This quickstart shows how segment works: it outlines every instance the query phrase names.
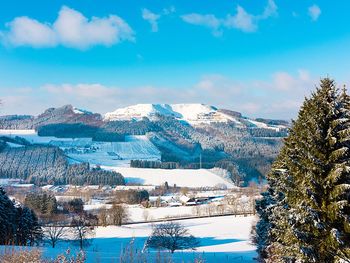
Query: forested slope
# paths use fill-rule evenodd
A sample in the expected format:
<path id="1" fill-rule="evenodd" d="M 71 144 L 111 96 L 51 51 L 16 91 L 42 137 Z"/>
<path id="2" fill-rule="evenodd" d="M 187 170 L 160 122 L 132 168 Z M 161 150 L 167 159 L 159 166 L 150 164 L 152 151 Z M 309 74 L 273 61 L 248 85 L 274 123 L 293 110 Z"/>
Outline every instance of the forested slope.
<path id="1" fill-rule="evenodd" d="M 6 147 L 4 143 L 0 143 L 3 147 L 0 150 L 0 177 L 5 178 L 17 178 L 25 180 L 26 182 L 38 184 L 78 184 L 76 185 L 90 184 L 117 185 L 124 184 L 124 178 L 118 173 L 110 171 L 106 171 L 98 168 L 91 168 L 89 164 L 85 163 L 79 164 L 69 164 L 63 151 L 56 147 L 48 146 L 30 145 L 16 148 Z"/>

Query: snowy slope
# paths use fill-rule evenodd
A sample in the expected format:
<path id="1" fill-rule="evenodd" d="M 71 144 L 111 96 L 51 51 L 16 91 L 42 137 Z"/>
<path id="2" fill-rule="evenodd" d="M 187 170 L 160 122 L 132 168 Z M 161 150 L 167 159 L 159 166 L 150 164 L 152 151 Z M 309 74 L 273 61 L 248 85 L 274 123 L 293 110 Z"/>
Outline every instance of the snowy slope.
<path id="1" fill-rule="evenodd" d="M 82 109 L 74 107 L 73 108 L 73 112 L 76 114 L 90 114 L 88 115 L 93 114 L 92 112 Z"/>
<path id="2" fill-rule="evenodd" d="M 175 184 L 181 187 L 214 187 L 220 185 L 225 185 L 229 188 L 235 187 L 234 184 L 214 173 L 209 170 L 203 169 L 158 169 L 140 168 L 118 167 L 102 167 L 106 169 L 111 169 L 122 174 L 125 178 L 128 183 L 134 183 L 146 185 L 164 185 L 165 181 L 171 186 Z"/>
<path id="3" fill-rule="evenodd" d="M 17 136 L 21 137 L 27 140 L 31 143 L 43 144 L 47 144 L 59 147 L 64 150 L 72 163 L 78 162 L 88 162 L 92 165 L 123 166 L 129 166 L 130 160 L 135 159 L 142 160 L 159 161 L 161 158 L 161 153 L 153 143 L 149 141 L 148 136 L 126 136 L 125 142 L 102 142 L 94 141 L 90 138 L 79 138 L 75 139 L 71 138 L 60 138 L 49 136 L 39 136 L 35 130 L 0 130 L 0 136 L 16 137 Z M 17 145 L 11 144 L 11 148 Z"/>
<path id="4" fill-rule="evenodd" d="M 165 116 L 169 116 L 180 117 L 179 115 L 175 115 L 177 114 L 172 110 L 170 105 L 164 104 L 137 104 L 128 107 L 122 108 L 120 108 L 112 112 L 106 113 L 105 116 L 105 120 L 111 121 L 116 120 L 130 120 L 134 119 L 138 120 L 143 118 L 144 117 L 152 118 L 156 116 L 156 114 L 159 114 Z"/>
<path id="5" fill-rule="evenodd" d="M 282 128 L 285 128 L 285 126 L 281 125 L 269 126 L 268 124 L 254 120 L 248 119 L 246 120 L 251 123 L 253 125 L 258 128 L 271 129 L 273 129 L 277 131 Z"/>
<path id="6" fill-rule="evenodd" d="M 226 114 L 218 111 L 215 107 L 203 104 L 138 104 L 127 107 L 118 109 L 112 112 L 106 113 L 104 118 L 106 121 L 125 120 L 139 120 L 146 117 L 152 120 L 158 115 L 167 116 L 171 116 L 189 123 L 194 124 L 217 122 L 221 122 L 234 121 L 238 123 L 240 122 L 233 117 Z"/>

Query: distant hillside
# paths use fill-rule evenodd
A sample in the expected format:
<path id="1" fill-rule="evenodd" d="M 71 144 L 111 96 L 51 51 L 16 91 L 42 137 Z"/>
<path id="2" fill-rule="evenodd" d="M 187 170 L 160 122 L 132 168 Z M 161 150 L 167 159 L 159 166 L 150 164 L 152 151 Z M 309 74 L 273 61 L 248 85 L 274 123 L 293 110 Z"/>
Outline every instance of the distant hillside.
<path id="1" fill-rule="evenodd" d="M 24 145 L 21 147 L 9 147 L 4 139 L 0 139 L 0 178 L 19 178 L 29 183 L 42 184 L 73 184 L 77 185 L 90 184 L 119 185 L 124 183 L 124 179 L 119 173 L 98 169 L 91 169 L 88 163 L 76 164 L 69 164 L 63 151 L 56 147 L 37 145 Z M 21 145 L 21 141 L 17 141 L 17 146 Z"/>
<path id="2" fill-rule="evenodd" d="M 100 114 L 96 114 L 74 108 L 72 105 L 66 105 L 59 108 L 49 108 L 43 113 L 37 116 L 21 115 L 16 115 L 0 116 L 0 129 L 37 129 L 38 127 L 50 124 L 65 123 L 73 124 L 76 123 L 83 123 L 87 125 L 96 126 L 100 126 L 102 123 L 102 118 Z"/>
<path id="3" fill-rule="evenodd" d="M 220 166 L 230 167 L 237 181 L 242 180 L 247 181 L 264 175 L 269 170 L 270 165 L 277 155 L 282 144 L 282 139 L 287 135 L 289 123 L 287 121 L 258 118 L 254 119 L 246 117 L 238 112 L 226 109 L 219 109 L 215 107 L 202 104 L 140 104 L 114 110 L 102 116 L 99 114 L 77 109 L 70 105 L 57 108 L 50 108 L 38 116 L 0 116 L 0 129 L 37 129 L 39 136 L 52 136 L 64 138 L 80 138 L 89 137 L 95 141 L 116 142 L 123 142 L 126 135 L 146 135 L 156 147 L 160 150 L 163 162 L 177 162 L 176 166 L 198 168 L 200 158 L 202 162 L 202 167 L 210 168 Z"/>

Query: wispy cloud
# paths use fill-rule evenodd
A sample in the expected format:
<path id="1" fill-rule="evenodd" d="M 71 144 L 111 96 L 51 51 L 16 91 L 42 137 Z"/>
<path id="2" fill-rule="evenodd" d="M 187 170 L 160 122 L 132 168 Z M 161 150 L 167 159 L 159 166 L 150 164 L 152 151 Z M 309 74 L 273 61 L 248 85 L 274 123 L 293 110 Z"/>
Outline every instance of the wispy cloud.
<path id="1" fill-rule="evenodd" d="M 169 6 L 171 7 L 165 8 L 161 11 L 163 12 L 157 13 L 155 13 L 146 8 L 143 8 L 142 11 L 142 18 L 148 22 L 151 26 L 151 31 L 154 32 L 158 32 L 159 29 L 158 26 L 159 19 L 163 16 L 168 16 L 176 12 L 176 10 L 174 6 Z"/>
<path id="2" fill-rule="evenodd" d="M 267 19 L 273 16 L 277 15 L 277 11 L 278 7 L 273 0 L 268 0 L 268 2 L 261 14 L 255 15 L 251 14 L 245 10 L 242 6 L 237 5 L 235 14 L 227 14 L 225 18 L 219 18 L 212 14 L 202 14 L 194 13 L 182 15 L 181 17 L 184 22 L 195 25 L 203 26 L 209 28 L 214 36 L 221 36 L 224 28 L 231 29 L 233 28 L 245 32 L 253 32 L 257 31 L 259 22 L 263 20 Z"/>
<path id="3" fill-rule="evenodd" d="M 79 49 L 86 49 L 96 45 L 110 46 L 126 40 L 130 41 L 134 41 L 134 33 L 130 26 L 121 18 L 115 15 L 110 15 L 107 17 L 92 17 L 90 20 L 81 13 L 64 5 L 59 12 L 58 16 L 54 23 L 40 22 L 32 18 L 26 17 L 17 17 L 6 24 L 7 31 L 1 31 L 1 40 L 4 44 L 16 47 L 21 46 L 29 46 L 37 48 L 45 48 L 54 47 L 60 45 L 67 47 Z"/>
<path id="4" fill-rule="evenodd" d="M 192 14 L 181 15 L 182 20 L 190 24 L 203 26 L 208 28 L 211 29 L 213 35 L 218 36 L 220 36 L 222 33 L 221 29 L 220 29 L 222 22 L 212 14 L 204 15 L 199 14 L 195 13 L 190 13 Z"/>
<path id="5" fill-rule="evenodd" d="M 176 10 L 175 6 L 169 6 L 171 7 L 164 8 L 162 12 L 164 16 L 165 15 L 169 15 L 172 14 L 176 12 Z"/>
<path id="6" fill-rule="evenodd" d="M 277 15 L 277 12 L 278 8 L 275 2 L 273 1 L 275 0 L 268 0 L 267 6 L 266 4 L 263 14 L 258 18 L 263 19 L 265 19 L 270 17 L 273 16 Z"/>
<path id="7" fill-rule="evenodd" d="M 308 13 L 311 18 L 313 21 L 317 21 L 319 17 L 321 14 L 321 10 L 319 6 L 314 4 L 315 5 L 313 5 L 308 8 Z"/>
<path id="8" fill-rule="evenodd" d="M 143 9 L 142 10 L 142 18 L 150 23 L 151 27 L 151 31 L 154 32 L 158 32 L 158 21 L 160 17 L 160 15 L 156 14 L 145 8 Z"/>

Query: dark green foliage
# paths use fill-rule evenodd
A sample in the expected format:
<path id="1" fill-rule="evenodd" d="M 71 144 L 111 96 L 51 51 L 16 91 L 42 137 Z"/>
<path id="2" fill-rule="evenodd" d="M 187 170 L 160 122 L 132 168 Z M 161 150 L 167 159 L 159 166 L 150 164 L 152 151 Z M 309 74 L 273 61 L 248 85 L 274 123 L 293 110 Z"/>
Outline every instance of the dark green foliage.
<path id="1" fill-rule="evenodd" d="M 260 220 L 257 226 L 257 242 L 261 259 L 270 262 L 350 262 L 350 125 L 350 97 L 344 92 L 338 92 L 333 81 L 329 79 L 322 79 L 320 86 L 310 98 L 306 99 L 299 113 L 298 118 L 293 124 L 289 137 L 285 140 L 285 144 L 268 177 L 270 189 L 257 204 L 257 210 L 260 216 Z"/>
<path id="2" fill-rule="evenodd" d="M 10 199 L 6 195 L 2 188 L 0 188 L 0 245 L 28 245 L 32 246 L 40 241 L 41 241 L 43 234 L 37 218 L 35 214 L 32 210 L 27 207 L 16 207 Z"/>
<path id="3" fill-rule="evenodd" d="M 130 167 L 141 168 L 163 169 L 176 169 L 180 168 L 180 167 L 179 163 L 173 162 L 164 162 L 156 161 L 138 160 L 131 160 L 130 165 Z"/>
<path id="4" fill-rule="evenodd" d="M 83 123 L 56 123 L 54 124 L 50 124 L 37 127 L 38 136 L 53 136 L 59 138 L 91 138 L 95 141 L 116 142 L 125 141 L 125 134 L 119 134 L 115 132 L 111 132 L 97 126 L 87 125 Z"/>
<path id="5" fill-rule="evenodd" d="M 94 126 L 86 125 L 82 123 L 67 124 L 65 123 L 59 123 L 57 124 L 50 124 L 43 126 L 38 126 L 37 131 L 39 136 L 52 136 L 60 138 L 81 138 L 92 137 L 98 132 L 99 128 Z"/>
<path id="6" fill-rule="evenodd" d="M 25 139 L 21 137 L 18 136 L 12 137 L 1 136 L 0 139 L 0 141 L 6 142 L 13 143 L 17 144 L 22 145 L 28 146 L 32 144 L 31 143 Z"/>
<path id="7" fill-rule="evenodd" d="M 0 152 L 4 150 L 6 146 L 6 142 L 0 139 Z"/>
<path id="8" fill-rule="evenodd" d="M 57 212 L 57 202 L 55 196 L 45 192 L 43 193 L 30 193 L 26 195 L 25 200 L 24 202 L 26 206 L 35 211 L 35 213 L 41 216 L 51 216 Z"/>
<path id="9" fill-rule="evenodd" d="M 7 196 L 2 188 L 0 188 L 0 244 L 11 244 L 15 243 L 16 224 L 13 223 L 17 220 L 16 219 L 17 213 L 13 203 Z"/>
<path id="10" fill-rule="evenodd" d="M 18 207 L 17 209 L 16 224 L 17 227 L 16 242 L 17 245 L 28 245 L 32 246 L 36 244 L 42 240 L 43 234 L 42 230 L 38 222 L 38 219 L 34 212 L 30 209 L 26 207 Z"/>
<path id="11" fill-rule="evenodd" d="M 84 204 L 82 200 L 83 199 L 77 198 L 74 199 L 69 201 L 62 204 L 64 211 L 70 213 L 74 213 L 78 214 L 83 212 L 84 210 Z"/>
<path id="12" fill-rule="evenodd" d="M 90 165 L 87 163 L 80 164 L 74 164 L 69 166 L 66 172 L 65 183 L 76 185 L 82 185 L 86 184 L 91 185 L 124 185 L 125 183 L 124 177 L 119 173 L 112 171 L 104 170 L 98 167 L 94 168 L 90 168 Z"/>

